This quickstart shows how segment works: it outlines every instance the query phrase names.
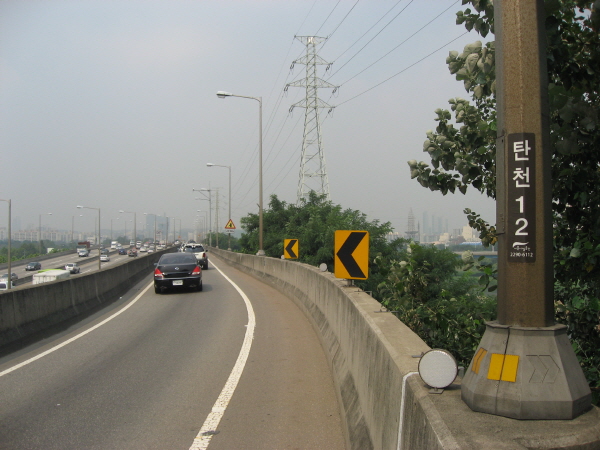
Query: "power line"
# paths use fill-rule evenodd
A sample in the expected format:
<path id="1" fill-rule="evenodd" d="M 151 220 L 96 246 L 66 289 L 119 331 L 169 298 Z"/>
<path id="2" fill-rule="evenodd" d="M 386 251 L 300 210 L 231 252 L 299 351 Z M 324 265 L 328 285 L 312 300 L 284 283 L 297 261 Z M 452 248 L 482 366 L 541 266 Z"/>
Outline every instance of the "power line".
<path id="1" fill-rule="evenodd" d="M 398 2 L 391 8 L 376 22 L 352 44 L 343 52 L 336 58 L 333 60 L 335 61 L 339 59 L 357 43 L 370 31 L 382 20 L 384 19 L 386 15 L 390 13 L 402 0 L 398 0 Z"/>
<path id="2" fill-rule="evenodd" d="M 270 142 L 264 163 L 268 171 L 272 170 L 276 163 L 285 151 L 285 149 L 297 128 L 300 122 L 300 117 L 293 125 L 283 144 L 277 145 L 281 139 L 283 131 L 291 122 L 288 115 L 276 126 L 275 121 L 281 108 L 284 93 L 280 94 L 270 112 L 266 127 L 263 132 Z M 267 187 L 275 185 L 273 189 L 277 189 L 284 181 L 289 179 L 288 175 L 294 167 L 288 165 L 299 159 L 293 151 L 280 169 L 278 169 L 274 177 L 270 177 L 271 181 Z M 442 47 L 434 51 L 397 73 L 368 89 L 343 102 L 340 106 L 376 88 L 414 66 L 464 35 L 464 34 L 450 41 Z M 251 166 L 249 162 L 244 168 L 243 178 L 238 178 L 235 191 L 235 198 L 241 198 L 243 202 L 251 192 L 251 189 L 246 189 L 240 194 L 241 187 L 249 178 Z M 459 1 L 456 1 L 442 12 L 385 55 L 348 80 L 344 84 L 350 81 L 391 53 L 447 11 Z M 358 39 L 340 55 L 338 59 L 342 57 L 366 35 L 379 24 L 399 5 L 402 0 L 398 0 L 385 14 Z M 397 14 L 372 38 L 358 51 L 354 54 L 353 58 L 368 45 L 405 10 L 412 2 L 412 0 Z M 330 35 L 335 34 L 350 15 L 360 0 L 356 1 Z M 321 30 L 339 6 L 340 0 L 336 4 L 318 29 Z M 313 11 L 316 4 L 315 0 L 300 26 L 302 28 Z M 258 149 L 256 145 L 249 160 L 256 161 Z M 336 74 L 349 63 L 350 59 L 332 75 Z M 254 180 L 251 185 L 257 185 L 257 176 L 254 176 Z M 281 79 L 282 69 L 280 69 L 277 80 Z M 290 54 L 292 48 L 290 44 L 286 57 Z M 273 88 L 268 96 L 272 98 Z M 290 79 L 291 71 L 286 78 Z M 327 117 L 319 122 L 323 123 Z M 282 68 L 288 63 L 283 63 Z"/>
<path id="3" fill-rule="evenodd" d="M 332 37 L 340 26 L 341 26 L 346 19 L 358 3 L 361 0 L 356 0 L 356 1 L 352 7 L 344 17 L 333 31 L 333 32 L 329 34 L 328 39 Z M 326 41 L 323 46 L 320 48 L 322 48 L 326 45 Z"/>
<path id="4" fill-rule="evenodd" d="M 399 44 L 382 56 L 349 79 L 340 85 L 343 85 L 355 78 L 362 73 L 373 66 L 393 52 L 417 34 L 428 26 L 445 13 L 457 3 L 461 0 L 457 0 L 456 2 L 451 5 L 435 17 L 409 36 Z M 332 77 L 341 70 L 341 68 L 331 75 Z M 400 13 L 406 9 L 405 7 Z"/>
<path id="5" fill-rule="evenodd" d="M 355 96 L 337 105 L 338 107 L 372 90 L 404 72 L 409 69 L 446 47 L 446 46 L 459 39 L 468 33 L 468 30 L 445 44 L 414 63 L 379 83 Z"/>
<path id="6" fill-rule="evenodd" d="M 411 0 L 409 4 L 407 5 L 395 16 L 374 36 L 359 50 L 335 72 L 331 74 L 329 78 L 333 77 L 336 74 L 341 70 L 356 56 L 366 47 L 401 14 L 407 9 L 414 0 Z M 392 52 L 406 41 L 405 41 L 390 51 L 388 54 Z M 388 55 L 387 54 L 380 58 L 381 59 Z M 380 60 L 377 60 L 374 64 Z M 409 37 L 407 40 L 411 38 Z"/>
<path id="7" fill-rule="evenodd" d="M 338 1 L 327 17 L 316 32 L 315 31 L 314 35 L 318 35 L 321 29 L 325 24 L 329 18 L 335 10 L 339 4 L 341 0 L 338 0 Z"/>
<path id="8" fill-rule="evenodd" d="M 301 33 L 300 32 L 300 30 L 306 21 L 313 9 L 318 0 L 314 0 L 314 1 L 309 11 L 305 17 L 298 30 L 296 33 L 297 34 Z"/>

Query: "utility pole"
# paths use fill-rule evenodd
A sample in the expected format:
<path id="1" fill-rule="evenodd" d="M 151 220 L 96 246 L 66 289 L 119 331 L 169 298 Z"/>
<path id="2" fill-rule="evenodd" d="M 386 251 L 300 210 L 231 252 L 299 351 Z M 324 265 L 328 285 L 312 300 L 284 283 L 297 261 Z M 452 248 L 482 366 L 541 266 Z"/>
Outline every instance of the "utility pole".
<path id="1" fill-rule="evenodd" d="M 462 383 L 462 398 L 472 410 L 518 419 L 557 420 L 573 419 L 591 407 L 591 391 L 569 341 L 566 326 L 554 323 L 553 286 L 551 159 L 547 71 L 544 22 L 545 16 L 543 0 L 501 0 L 494 2 L 498 131 L 496 144 L 498 264 L 498 320 L 486 323 L 486 330 Z"/>
<path id="2" fill-rule="evenodd" d="M 295 63 L 306 65 L 305 79 L 295 81 L 286 85 L 285 90 L 290 86 L 295 87 L 305 87 L 305 98 L 290 107 L 290 113 L 295 106 L 305 108 L 304 130 L 299 181 L 297 193 L 297 203 L 306 198 L 311 190 L 319 194 L 325 194 L 327 200 L 330 199 L 329 187 L 321 134 L 321 125 L 319 119 L 319 109 L 325 108 L 330 109 L 334 108 L 318 97 L 318 88 L 330 88 L 337 89 L 338 87 L 322 79 L 317 76 L 317 66 L 330 64 L 317 55 L 317 45 L 325 41 L 325 37 L 309 36 L 294 36 L 306 46 L 306 55 L 292 63 L 292 69 Z"/>
<path id="3" fill-rule="evenodd" d="M 219 190 L 220 189 L 216 188 L 216 237 L 216 248 L 219 248 Z"/>

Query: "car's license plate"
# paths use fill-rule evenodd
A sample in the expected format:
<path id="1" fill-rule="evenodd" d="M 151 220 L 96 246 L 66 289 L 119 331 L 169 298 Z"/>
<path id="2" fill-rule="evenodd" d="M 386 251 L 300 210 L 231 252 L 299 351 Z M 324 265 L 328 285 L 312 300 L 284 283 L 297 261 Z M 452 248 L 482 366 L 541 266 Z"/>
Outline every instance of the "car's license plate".
<path id="1" fill-rule="evenodd" d="M 179 285 L 183 285 L 183 280 L 174 280 L 173 279 L 172 284 L 175 286 Z"/>

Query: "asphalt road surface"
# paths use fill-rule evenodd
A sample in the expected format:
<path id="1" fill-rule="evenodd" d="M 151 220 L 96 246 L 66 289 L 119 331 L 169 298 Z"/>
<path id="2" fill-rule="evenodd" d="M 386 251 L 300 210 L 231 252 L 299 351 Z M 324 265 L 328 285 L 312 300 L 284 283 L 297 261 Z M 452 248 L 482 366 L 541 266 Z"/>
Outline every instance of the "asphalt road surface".
<path id="1" fill-rule="evenodd" d="M 0 358 L 0 449 L 187 449 L 191 448 L 230 449 L 343 449 L 344 445 L 339 410 L 330 370 L 316 334 L 305 317 L 291 301 L 268 286 L 226 265 L 211 254 L 210 269 L 203 272 L 203 292 L 179 292 L 155 294 L 149 277 L 109 307 L 71 327 L 28 347 Z M 248 299 L 243 297 L 218 269 L 233 281 Z"/>

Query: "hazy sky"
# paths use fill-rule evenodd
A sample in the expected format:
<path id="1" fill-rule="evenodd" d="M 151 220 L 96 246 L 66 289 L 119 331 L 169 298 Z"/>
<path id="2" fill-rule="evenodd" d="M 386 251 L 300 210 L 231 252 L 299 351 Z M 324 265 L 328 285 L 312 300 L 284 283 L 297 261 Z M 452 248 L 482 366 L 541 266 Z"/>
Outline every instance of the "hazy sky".
<path id="1" fill-rule="evenodd" d="M 76 204 L 102 208 L 102 226 L 123 229 L 123 220 L 133 216 L 118 213 L 119 208 L 136 212 L 140 223 L 144 212 L 180 218 L 184 227 L 191 227 L 198 210 L 208 210 L 209 202 L 197 200 L 192 188 L 219 188 L 221 229 L 227 220 L 228 170 L 205 165 L 209 162 L 232 167 L 232 220 L 240 228 L 240 217 L 258 210 L 258 101 L 240 98 L 217 99 L 216 91 L 263 98 L 264 207 L 272 194 L 289 203 L 296 203 L 305 110 L 289 107 L 303 98 L 305 89 L 285 85 L 304 76 L 305 65 L 291 63 L 305 54 L 305 46 L 293 36 L 330 36 L 319 48 L 319 56 L 334 65 L 318 68 L 320 77 L 341 88 L 319 90 L 319 98 L 336 107 L 332 114 L 321 110 L 322 138 L 332 201 L 346 208 L 361 210 L 371 219 L 391 222 L 397 231 L 405 231 L 410 208 L 419 222 L 424 211 L 447 218 L 450 230 L 465 225 L 464 207 L 475 209 L 489 221 L 495 222 L 495 203 L 476 192 L 443 196 L 425 189 L 409 177 L 408 159 L 430 161 L 422 149 L 427 130 L 436 128 L 434 109 L 448 107 L 447 99 L 468 96 L 461 85 L 448 72 L 445 60 L 450 50 L 459 50 L 480 37 L 455 24 L 455 13 L 462 8 L 459 0 L 247 0 L 243 1 L 217 0 L 3 0 L 0 4 L 0 198 L 12 198 L 13 218 L 19 218 L 23 227 L 38 224 L 39 214 L 53 213 L 43 218 L 44 225 L 70 230 L 73 215 L 77 216 L 75 229 L 92 230 L 96 212 L 76 210 Z M 0 227 L 6 224 L 6 207 L 0 205 Z"/>

